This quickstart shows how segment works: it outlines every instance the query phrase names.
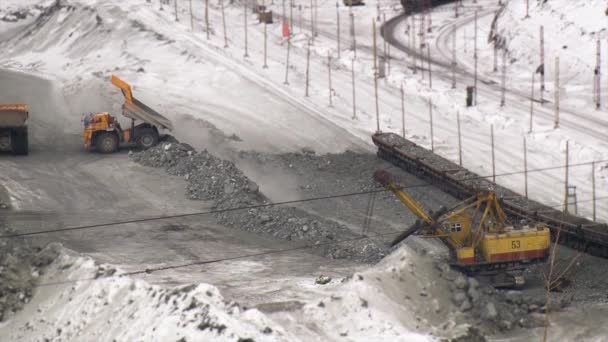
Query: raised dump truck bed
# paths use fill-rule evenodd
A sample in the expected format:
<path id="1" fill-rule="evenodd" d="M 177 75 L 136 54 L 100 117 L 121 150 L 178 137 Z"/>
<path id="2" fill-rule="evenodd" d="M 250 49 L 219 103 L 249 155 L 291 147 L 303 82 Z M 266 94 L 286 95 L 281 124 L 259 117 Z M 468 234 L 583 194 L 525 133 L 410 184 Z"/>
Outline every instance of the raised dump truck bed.
<path id="1" fill-rule="evenodd" d="M 553 232 L 552 236 L 557 236 L 557 230 L 561 229 L 560 238 L 561 243 L 597 256 L 608 258 L 608 224 L 598 224 L 587 219 L 566 214 L 556 209 L 528 199 L 517 193 L 501 186 L 462 167 L 394 133 L 377 133 L 372 136 L 373 143 L 378 147 L 378 156 L 426 180 L 450 194 L 463 200 L 481 191 L 492 189 L 503 198 L 503 206 L 506 212 L 514 219 L 522 219 L 545 222 Z"/>
<path id="2" fill-rule="evenodd" d="M 14 154 L 23 155 L 28 153 L 28 129 L 27 125 L 29 114 L 27 105 L 23 104 L 0 104 L 0 152 L 13 152 Z"/>

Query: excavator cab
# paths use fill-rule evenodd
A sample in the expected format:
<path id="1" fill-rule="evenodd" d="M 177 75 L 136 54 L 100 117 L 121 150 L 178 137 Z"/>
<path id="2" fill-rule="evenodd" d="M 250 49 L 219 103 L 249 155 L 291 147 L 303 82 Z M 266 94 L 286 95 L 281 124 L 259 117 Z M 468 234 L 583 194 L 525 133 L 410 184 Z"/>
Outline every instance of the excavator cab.
<path id="1" fill-rule="evenodd" d="M 130 85 L 118 77 L 113 75 L 110 81 L 121 90 L 125 101 L 122 107 L 122 115 L 130 119 L 131 124 L 129 128 L 123 129 L 116 117 L 106 112 L 102 112 L 94 114 L 89 114 L 84 117 L 84 145 L 86 150 L 90 151 L 95 150 L 102 153 L 112 153 L 118 150 L 120 146 L 136 146 L 141 149 L 146 149 L 156 145 L 161 137 L 159 131 L 161 129 L 172 130 L 172 123 L 166 118 L 157 112 L 133 97 Z"/>

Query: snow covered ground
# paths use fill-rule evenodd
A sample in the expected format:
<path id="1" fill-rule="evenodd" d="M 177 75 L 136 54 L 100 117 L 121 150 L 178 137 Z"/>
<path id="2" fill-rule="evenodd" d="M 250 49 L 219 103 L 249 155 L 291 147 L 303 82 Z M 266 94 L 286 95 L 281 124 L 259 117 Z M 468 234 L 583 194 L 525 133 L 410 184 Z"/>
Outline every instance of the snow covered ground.
<path id="1" fill-rule="evenodd" d="M 449 303 L 449 292 L 445 292 L 445 280 L 433 281 L 437 273 L 430 258 L 417 259 L 416 253 L 405 247 L 377 266 L 357 274 L 341 283 L 337 279 L 325 286 L 317 284 L 319 297 L 308 302 L 275 303 L 280 312 L 273 313 L 272 307 L 265 308 L 266 314 L 255 308 L 246 308 L 224 298 L 214 286 L 206 284 L 191 285 L 172 288 L 150 285 L 143 280 L 119 275 L 122 271 L 96 263 L 91 259 L 66 251 L 51 265 L 40 279 L 40 285 L 30 303 L 21 311 L 0 326 L 0 340 L 31 341 L 42 339 L 62 341 L 194 341 L 204 340 L 223 341 L 244 341 L 248 338 L 257 341 L 332 341 L 336 340 L 357 341 L 431 341 L 429 333 L 441 336 L 458 336 L 466 332 L 467 325 L 456 325 L 459 315 L 453 306 L 439 306 L 439 301 Z M 303 310 L 284 311 L 289 304 Z"/>
<path id="2" fill-rule="evenodd" d="M 176 135 L 199 148 L 217 149 L 208 135 L 208 127 L 196 119 L 208 121 L 228 135 L 235 134 L 243 141 L 228 141 L 232 148 L 272 151 L 295 150 L 308 145 L 318 152 L 335 152 L 350 148 L 370 149 L 369 134 L 376 129 L 371 43 L 372 21 L 376 14 L 376 1 L 369 1 L 366 6 L 353 8 L 356 20 L 357 56 L 349 50 L 348 8 L 340 7 L 342 50 L 338 59 L 335 40 L 336 22 L 335 2 L 320 0 L 317 14 L 320 33 L 311 47 L 309 98 L 304 96 L 305 88 L 309 6 L 306 1 L 294 1 L 294 35 L 290 52 L 289 85 L 284 84 L 287 41 L 281 37 L 280 19 L 268 26 L 268 68 L 264 68 L 263 24 L 258 23 L 251 11 L 238 2 L 225 4 L 228 47 L 224 48 L 223 30 L 219 2 L 210 1 L 211 40 L 207 40 L 204 30 L 204 2 L 193 0 L 193 31 L 190 25 L 188 0 L 178 0 L 178 23 L 171 5 L 160 11 L 158 1 L 66 0 L 56 7 L 53 1 L 4 1 L 0 16 L 10 20 L 0 22 L 5 37 L 0 54 L 0 67 L 37 74 L 58 81 L 67 96 L 86 91 L 92 96 L 83 97 L 74 108 L 75 113 L 100 110 L 119 111 L 120 96 L 107 81 L 112 72 L 133 83 L 135 95 L 176 122 Z M 389 76 L 380 82 L 380 129 L 401 132 L 401 102 L 399 88 L 403 84 L 406 102 L 406 133 L 409 138 L 430 147 L 428 100 L 433 99 L 434 145 L 438 153 L 457 161 L 456 112 L 460 110 L 463 127 L 463 164 L 479 174 L 491 175 L 489 125 L 493 123 L 496 137 L 497 173 L 522 171 L 522 137 L 528 137 L 528 169 L 563 165 L 565 140 L 570 140 L 570 163 L 608 159 L 608 147 L 603 138 L 606 122 L 579 91 L 589 86 L 587 55 L 576 57 L 578 42 L 573 25 L 565 24 L 564 32 L 546 29 L 547 57 L 550 61 L 562 45 L 554 42 L 568 36 L 568 52 L 563 57 L 564 79 L 562 127 L 554 131 L 552 125 L 552 104 L 537 105 L 534 133 L 527 134 L 529 105 L 518 94 L 508 93 L 506 108 L 499 107 L 499 96 L 494 87 L 480 88 L 478 108 L 464 109 L 464 85 L 472 82 L 460 76 L 457 90 L 451 89 L 448 70 L 437 69 L 432 90 L 422 71 L 412 74 L 410 59 L 400 55 L 393 59 Z M 510 2 L 499 22 L 499 29 L 508 28 L 509 45 L 514 63 L 509 65 L 509 87 L 527 93 L 529 86 L 530 64 L 536 66 L 533 38 L 523 32 L 535 32 L 539 23 L 555 19 L 563 9 L 564 24 L 584 14 L 604 14 L 601 1 L 571 2 L 552 0 L 544 8 L 532 7 L 531 19 L 521 20 L 522 2 Z M 563 169 L 529 174 L 530 197 L 558 207 L 563 201 Z M 484 77 L 500 80 L 492 71 L 492 49 L 486 39 L 497 1 L 480 1 L 480 71 Z M 396 334 L 422 339 L 419 335 L 405 335 L 416 327 L 396 317 L 411 317 L 411 313 L 397 313 L 385 297 L 373 298 L 382 306 L 379 325 L 388 341 Z M 454 19 L 450 11 L 438 10 L 433 13 L 432 54 L 449 61 L 450 26 Z M 457 36 L 458 60 L 461 67 L 471 67 L 472 41 L 471 1 L 466 1 L 468 16 L 458 22 Z M 571 169 L 570 183 L 577 186 L 580 213 L 590 215 L 590 166 Z M 343 333 L 355 340 L 354 333 L 325 324 L 332 317 L 347 326 L 348 319 L 342 320 L 340 310 L 333 310 L 334 316 L 315 322 L 329 339 Z M 243 314 L 244 323 L 234 323 L 236 332 L 253 332 L 265 318 Z M 608 196 L 606 162 L 596 165 L 598 197 Z M 498 182 L 523 193 L 523 175 L 496 178 Z M 400 12 L 398 1 L 381 1 L 378 6 L 389 18 Z M 332 56 L 333 107 L 329 107 L 327 53 Z M 353 120 L 351 77 L 351 65 L 355 68 L 357 111 Z M 105 288 L 125 289 L 131 286 L 126 280 L 108 279 Z M 106 291 L 103 286 L 89 290 L 80 284 L 77 289 L 84 297 Z M 377 289 L 368 284 L 359 288 L 349 283 L 351 292 L 374 293 Z M 244 58 L 245 31 L 243 12 L 248 14 L 248 57 Z M 598 203 L 599 217 L 608 218 L 608 201 Z M 13 22 L 14 13 L 24 9 L 31 11 L 24 20 Z M 551 63 L 547 63 L 547 98 L 551 99 Z M 375 325 L 355 336 L 371 337 L 378 332 Z M 185 327 L 181 336 L 197 336 L 193 325 Z M 583 51 L 594 51 L 595 37 L 579 43 L 589 45 Z M 151 298 L 136 290 L 137 301 L 146 302 Z M 269 5 L 277 13 L 281 13 L 281 2 Z M 102 333 L 102 325 L 95 325 L 90 334 Z M 44 13 L 35 25 L 27 26 L 40 13 Z M 305 309 L 318 315 L 313 303 Z M 300 328 L 304 337 L 314 329 Z M 576 115 L 593 111 L 594 117 Z M 358 310 L 352 317 L 365 318 Z M 194 289 L 189 298 L 200 296 Z"/>

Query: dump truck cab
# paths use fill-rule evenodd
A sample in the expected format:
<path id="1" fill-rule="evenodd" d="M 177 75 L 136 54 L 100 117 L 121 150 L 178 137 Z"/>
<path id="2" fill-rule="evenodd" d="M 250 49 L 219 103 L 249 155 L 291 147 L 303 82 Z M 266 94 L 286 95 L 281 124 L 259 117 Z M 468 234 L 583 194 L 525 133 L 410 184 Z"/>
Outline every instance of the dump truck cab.
<path id="1" fill-rule="evenodd" d="M 26 104 L 0 104 L 0 152 L 11 152 L 16 155 L 25 155 L 29 153 L 28 136 L 28 124 L 29 112 Z"/>
<path id="2" fill-rule="evenodd" d="M 87 114 L 83 116 L 84 128 L 83 136 L 85 149 L 89 151 L 95 150 L 102 153 L 111 153 L 116 151 L 121 147 L 131 147 L 136 146 L 142 149 L 147 149 L 157 144 L 161 136 L 159 131 L 163 129 L 172 130 L 172 123 L 166 118 L 140 101 L 133 97 L 130 85 L 116 76 L 112 76 L 111 82 L 121 90 L 124 98 L 124 102 L 122 106 L 122 115 L 130 120 L 130 125 L 127 127 L 121 127 L 117 117 L 106 112 L 102 112 L 93 114 Z"/>

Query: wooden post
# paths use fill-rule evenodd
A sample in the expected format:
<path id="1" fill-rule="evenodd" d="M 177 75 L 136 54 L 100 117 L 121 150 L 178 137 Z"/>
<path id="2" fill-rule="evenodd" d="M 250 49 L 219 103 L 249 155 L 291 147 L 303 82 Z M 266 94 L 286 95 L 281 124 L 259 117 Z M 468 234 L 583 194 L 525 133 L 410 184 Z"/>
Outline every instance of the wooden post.
<path id="1" fill-rule="evenodd" d="M 565 158 L 565 184 L 564 205 L 564 213 L 568 213 L 568 188 L 569 182 L 568 184 L 569 178 L 569 142 L 567 139 L 566 143 Z"/>
<path id="2" fill-rule="evenodd" d="M 429 97 L 428 101 L 429 103 L 429 107 L 430 127 L 430 133 L 431 147 L 431 151 L 434 152 L 434 139 L 433 120 L 432 101 L 433 100 Z"/>
<path id="3" fill-rule="evenodd" d="M 457 121 L 458 141 L 458 146 L 459 162 L 459 166 L 462 166 L 462 147 L 461 132 L 460 115 L 458 110 L 457 113 Z"/>
<path id="4" fill-rule="evenodd" d="M 559 57 L 556 57 L 555 64 L 555 76 L 554 103 L 555 101 L 554 107 L 555 111 L 554 128 L 558 128 L 559 126 Z"/>
<path id="5" fill-rule="evenodd" d="M 596 219 L 596 195 L 595 176 L 595 161 L 593 161 L 592 164 L 592 188 L 593 208 L 593 220 L 595 223 Z"/>
<path id="6" fill-rule="evenodd" d="M 191 26 L 191 30 L 194 31 L 194 26 L 193 13 L 192 0 L 189 0 L 190 19 Z"/>
<path id="7" fill-rule="evenodd" d="M 377 126 L 377 132 L 381 132 L 380 128 L 379 111 L 378 87 L 378 73 L 377 54 L 376 31 L 376 22 L 372 17 L 373 37 L 373 44 L 374 78 L 374 83 L 375 103 L 375 107 Z"/>
<path id="8" fill-rule="evenodd" d="M 530 107 L 529 129 L 529 133 L 532 133 L 533 129 L 533 118 L 534 94 L 534 88 L 535 72 L 533 72 L 532 77 L 531 88 Z"/>
<path id="9" fill-rule="evenodd" d="M 352 89 L 352 107 L 353 115 L 352 120 L 356 119 L 356 97 L 355 78 L 355 70 L 354 66 L 355 58 L 351 58 L 351 69 Z"/>
<path id="10" fill-rule="evenodd" d="M 267 20 L 266 15 L 267 11 L 264 5 L 264 15 L 265 13 L 263 30 L 264 36 L 263 55 L 263 69 L 267 69 L 268 68 L 267 61 Z"/>
<path id="11" fill-rule="evenodd" d="M 247 1 L 244 1 L 244 5 L 243 3 L 244 9 L 244 56 L 245 58 L 249 57 L 248 52 L 248 19 L 247 21 L 248 14 Z"/>
<path id="12" fill-rule="evenodd" d="M 309 97 L 309 81 L 310 69 L 309 71 L 310 65 L 310 61 L 311 45 L 311 41 L 310 39 L 308 40 L 307 49 L 306 69 L 305 94 L 305 97 Z"/>
<path id="13" fill-rule="evenodd" d="M 455 25 L 452 25 L 452 61 L 451 65 L 452 69 L 452 89 L 456 89 L 456 36 Z M 458 8 L 457 4 L 454 8 Z"/>
<path id="14" fill-rule="evenodd" d="M 328 55 L 328 80 L 329 102 L 329 106 L 331 107 L 333 106 L 332 97 L 333 88 L 332 87 L 331 65 L 331 55 L 329 51 L 328 51 L 327 57 Z"/>
<path id="15" fill-rule="evenodd" d="M 524 135 L 523 139 L 524 165 L 524 173 L 525 197 L 528 198 L 528 176 L 527 157 L 527 148 L 526 139 Z"/>
<path id="16" fill-rule="evenodd" d="M 224 38 L 224 48 L 227 48 L 228 46 L 227 34 L 226 29 L 225 13 L 224 8 L 224 0 L 220 0 L 222 17 L 223 32 Z"/>
<path id="17" fill-rule="evenodd" d="M 383 24 L 381 32 L 381 34 L 383 38 L 383 62 L 387 65 L 388 65 L 389 61 L 388 60 L 388 44 L 386 39 L 384 35 L 385 35 L 385 31 L 383 31 L 386 25 L 386 16 L 384 12 L 383 11 L 382 16 Z M 390 70 L 387 66 L 386 72 L 386 74 L 390 74 Z M 385 80 L 386 82 L 386 77 Z"/>
<path id="18" fill-rule="evenodd" d="M 339 1 L 336 1 L 336 8 L 337 28 L 337 51 L 338 59 L 340 59 L 341 50 L 340 47 L 340 18 L 339 5 Z"/>
<path id="19" fill-rule="evenodd" d="M 496 40 L 494 40 L 493 47 L 493 72 L 499 71 L 498 70 L 498 62 L 497 49 L 498 51 Z"/>
<path id="20" fill-rule="evenodd" d="M 174 0 L 174 5 L 175 17 L 175 21 L 179 21 L 178 14 L 177 0 Z"/>
<path id="21" fill-rule="evenodd" d="M 428 68 L 429 84 L 429 88 L 432 89 L 432 78 L 431 61 L 430 48 L 430 44 L 428 44 L 427 47 L 427 54 Z"/>
<path id="22" fill-rule="evenodd" d="M 285 77 L 284 84 L 289 86 L 288 77 L 290 62 L 290 58 L 291 38 L 291 33 L 287 38 L 287 47 L 286 62 Z"/>
<path id="23" fill-rule="evenodd" d="M 493 182 L 496 183 L 495 163 L 495 157 L 494 138 L 494 134 L 493 125 L 491 125 L 491 148 L 492 164 L 492 168 Z"/>
<path id="24" fill-rule="evenodd" d="M 474 25 L 475 29 L 474 38 L 474 102 L 473 100 L 475 107 L 477 104 L 477 86 L 478 78 L 477 74 L 478 62 L 477 38 L 478 32 L 478 13 L 476 9 L 475 14 Z"/>
<path id="25" fill-rule="evenodd" d="M 209 12 L 209 0 L 205 0 L 205 17 L 206 35 L 206 39 L 209 40 L 210 40 L 210 31 Z"/>
<path id="26" fill-rule="evenodd" d="M 405 137 L 405 104 L 404 95 L 403 82 L 402 80 L 400 87 L 401 102 L 402 126 L 402 135 L 404 139 Z"/>
<path id="27" fill-rule="evenodd" d="M 313 37 L 317 37 L 318 35 L 318 4 L 317 0 L 314 0 L 314 23 L 313 27 L 314 27 Z"/>

